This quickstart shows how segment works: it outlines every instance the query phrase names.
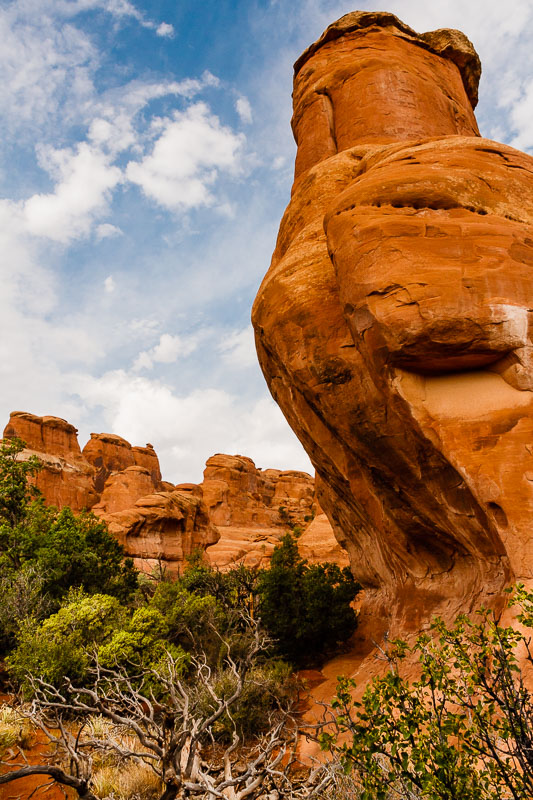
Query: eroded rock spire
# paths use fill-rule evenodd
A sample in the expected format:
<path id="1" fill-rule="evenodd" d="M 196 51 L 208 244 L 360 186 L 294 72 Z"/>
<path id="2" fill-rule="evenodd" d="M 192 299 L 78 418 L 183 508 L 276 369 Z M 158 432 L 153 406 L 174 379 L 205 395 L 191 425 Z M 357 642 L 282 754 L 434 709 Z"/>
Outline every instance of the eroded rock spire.
<path id="1" fill-rule="evenodd" d="M 460 31 L 443 30 L 419 35 L 391 14 L 353 12 L 332 25 L 295 63 L 293 128 L 298 147 L 292 198 L 283 218 L 272 263 L 257 296 L 253 314 L 259 360 L 272 393 L 309 454 L 321 481 L 321 503 L 350 554 L 353 572 L 366 588 L 367 610 L 376 634 L 379 623 L 392 634 L 418 630 L 437 612 L 447 616 L 500 600 L 502 589 L 516 577 L 530 583 L 533 563 L 530 527 L 533 508 L 533 407 L 530 324 L 533 295 L 533 157 L 481 137 L 473 114 L 481 65 L 472 45 Z"/>

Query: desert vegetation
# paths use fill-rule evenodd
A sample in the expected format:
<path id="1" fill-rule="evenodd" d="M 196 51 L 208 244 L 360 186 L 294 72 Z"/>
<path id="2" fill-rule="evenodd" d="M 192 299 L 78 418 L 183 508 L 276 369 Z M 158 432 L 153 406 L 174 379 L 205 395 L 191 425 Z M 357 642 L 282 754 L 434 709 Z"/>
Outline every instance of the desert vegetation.
<path id="1" fill-rule="evenodd" d="M 530 631 L 533 626 L 533 593 L 520 585 L 514 589 L 512 601 L 516 612 L 516 625 L 499 625 L 492 611 L 481 609 L 473 619 L 462 614 L 451 627 L 438 618 L 433 621 L 430 633 L 419 636 L 412 646 L 401 640 L 387 643 L 381 652 L 388 669 L 368 685 L 359 702 L 353 700 L 353 682 L 340 677 L 337 695 L 329 712 L 331 729 L 322 731 L 319 736 L 323 748 L 338 757 L 344 772 L 358 784 L 360 800 L 385 800 L 393 794 L 403 798 L 430 798 L 434 800 L 522 800 L 533 797 L 533 704 L 526 676 L 533 663 L 533 655 L 530 646 Z M 418 666 L 419 678 L 411 682 L 403 675 L 409 662 Z"/>
<path id="2" fill-rule="evenodd" d="M 412 643 L 389 641 L 378 647 L 384 670 L 360 694 L 352 681 L 340 677 L 337 694 L 316 725 L 303 721 L 298 668 L 319 665 L 351 636 L 357 623 L 351 604 L 359 588 L 348 571 L 329 564 L 310 566 L 300 558 L 293 534 L 287 534 L 276 549 L 269 569 L 258 571 L 241 566 L 222 573 L 206 565 L 197 552 L 179 579 L 139 576 L 105 526 L 89 514 L 78 515 L 45 507 L 29 481 L 39 467 L 37 460 L 20 461 L 22 443 L 11 440 L 0 447 L 0 636 L 5 669 L 18 699 L 0 709 L 0 786 L 30 775 L 69 788 L 86 800 L 198 798 L 202 800 L 271 800 L 324 797 L 334 800 L 470 800 L 520 800 L 533 796 L 533 707 L 523 668 L 533 666 L 528 632 L 533 626 L 533 593 L 518 585 L 510 598 L 517 624 L 503 626 L 489 609 L 458 618 L 453 627 L 436 618 L 429 632 Z M 298 746 L 303 735 L 316 741 L 323 751 L 323 762 L 301 764 Z M 37 763 L 26 758 L 36 732 L 46 744 Z"/>
<path id="3" fill-rule="evenodd" d="M 3 656 L 9 679 L 23 702 L 16 712 L 44 735 L 51 748 L 44 763 L 28 765 L 9 758 L 19 777 L 40 774 L 75 790 L 80 797 L 163 797 L 194 796 L 239 798 L 259 796 L 262 790 L 293 792 L 298 731 L 296 708 L 300 696 L 294 669 L 319 663 L 350 637 L 356 626 L 356 616 L 350 605 L 359 588 L 350 573 L 333 565 L 310 566 L 300 558 L 291 533 L 277 547 L 270 570 L 255 571 L 241 566 L 222 574 L 204 563 L 200 552 L 193 556 L 180 579 L 139 576 L 103 523 L 90 514 L 77 515 L 45 506 L 29 480 L 40 467 L 36 459 L 21 460 L 22 441 L 11 440 L 0 447 L 0 558 L 2 563 L 0 631 Z M 12 740 L 7 751 L 24 753 L 23 741 Z M 315 794 L 325 776 L 312 778 Z M 142 792 L 129 786 L 128 780 L 144 785 Z M 15 780 L 14 772 L 0 778 L 0 782 Z M 329 617 L 338 620 L 334 626 L 325 626 Z"/>

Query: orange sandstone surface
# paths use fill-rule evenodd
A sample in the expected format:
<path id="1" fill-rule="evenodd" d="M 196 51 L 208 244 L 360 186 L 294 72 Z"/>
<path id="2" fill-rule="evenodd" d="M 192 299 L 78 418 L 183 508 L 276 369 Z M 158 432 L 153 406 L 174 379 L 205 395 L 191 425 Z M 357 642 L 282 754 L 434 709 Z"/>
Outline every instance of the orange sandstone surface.
<path id="1" fill-rule="evenodd" d="M 533 157 L 480 136 L 474 114 L 481 65 L 471 43 L 461 32 L 447 29 L 419 35 L 390 13 L 354 12 L 337 20 L 295 64 L 293 129 L 298 148 L 291 200 L 282 219 L 273 260 L 259 290 L 252 314 L 260 363 L 270 389 L 316 468 L 318 497 L 340 544 L 349 552 L 352 571 L 365 589 L 355 654 L 348 673 L 370 674 L 364 659 L 382 633 L 404 636 L 421 631 L 437 612 L 449 620 L 484 604 L 502 607 L 502 590 L 517 578 L 532 586 L 533 546 L 530 530 L 533 507 L 533 381 L 530 327 L 533 292 Z"/>
<path id="2" fill-rule="evenodd" d="M 158 458 L 152 446 L 139 447 L 114 434 L 93 434 L 81 452 L 76 428 L 64 420 L 50 416 L 40 417 L 24 412 L 13 412 L 3 434 L 7 438 L 18 436 L 28 445 L 22 457 L 38 456 L 44 466 L 35 479 L 46 503 L 59 507 L 70 506 L 76 514 L 87 508 L 104 520 L 139 569 L 149 572 L 160 564 L 173 573 L 181 572 L 188 556 L 198 549 L 205 551 L 205 557 L 214 566 L 224 570 L 240 563 L 256 567 L 265 566 L 284 533 L 296 525 L 301 533 L 299 543 L 302 554 L 311 562 L 330 560 L 346 567 L 348 554 L 340 548 L 326 519 L 316 500 L 314 479 L 308 473 L 270 469 L 262 471 L 247 457 L 218 454 L 208 459 L 202 483 L 176 485 L 162 480 Z"/>
<path id="3" fill-rule="evenodd" d="M 328 560 L 343 566 L 348 566 L 347 553 L 339 547 L 326 520 L 318 536 L 316 523 L 325 517 L 316 500 L 314 480 L 307 473 L 294 471 L 264 470 L 257 469 L 253 461 L 247 457 L 218 454 L 207 460 L 201 490 L 210 518 L 218 527 L 220 538 L 217 544 L 207 550 L 206 555 L 210 562 L 222 569 L 241 563 L 253 567 L 266 566 L 281 537 L 291 528 L 301 532 L 298 541 L 299 552 L 312 563 Z M 321 557 L 327 553 L 329 558 Z"/>

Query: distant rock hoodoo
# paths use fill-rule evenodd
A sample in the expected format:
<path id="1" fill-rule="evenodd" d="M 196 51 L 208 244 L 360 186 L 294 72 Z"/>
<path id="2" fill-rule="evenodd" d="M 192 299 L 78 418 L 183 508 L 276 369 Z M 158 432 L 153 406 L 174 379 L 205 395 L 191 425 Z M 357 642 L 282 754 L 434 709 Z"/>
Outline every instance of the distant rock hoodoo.
<path id="1" fill-rule="evenodd" d="M 502 589 L 516 578 L 531 584 L 533 568 L 531 525 L 533 504 L 533 376 L 530 335 L 533 299 L 533 158 L 510 147 L 481 138 L 474 115 L 481 64 L 471 43 L 461 32 L 447 29 L 419 35 L 390 13 L 355 12 L 338 19 L 298 60 L 295 66 L 293 131 L 298 146 L 291 200 L 282 220 L 273 259 L 254 303 L 253 320 L 260 363 L 272 393 L 317 469 L 318 496 L 339 541 L 349 551 L 352 570 L 366 589 L 362 620 L 372 617 L 374 636 L 380 626 L 392 635 L 421 629 L 435 612 L 449 617 L 485 603 L 500 603 Z"/>
<path id="2" fill-rule="evenodd" d="M 176 573 L 183 569 L 186 559 L 197 549 L 204 551 L 209 562 L 223 570 L 240 563 L 256 567 L 265 566 L 283 534 L 296 526 L 301 552 L 310 562 L 329 560 L 346 566 L 349 558 L 335 540 L 331 527 L 316 501 L 314 479 L 304 472 L 257 469 L 252 459 L 242 456 L 216 455 L 208 459 L 202 484 L 175 484 L 162 480 L 158 458 L 151 444 L 138 448 L 115 434 L 93 434 L 82 451 L 79 447 L 76 428 L 64 420 L 53 416 L 40 417 L 26 412 L 13 412 L 4 431 L 5 438 L 20 437 L 27 445 L 24 456 L 37 455 L 44 466 L 36 477 L 36 483 L 46 502 L 60 507 L 69 506 L 76 514 L 87 508 L 103 519 L 139 569 L 149 572 L 161 563 L 168 571 Z"/>

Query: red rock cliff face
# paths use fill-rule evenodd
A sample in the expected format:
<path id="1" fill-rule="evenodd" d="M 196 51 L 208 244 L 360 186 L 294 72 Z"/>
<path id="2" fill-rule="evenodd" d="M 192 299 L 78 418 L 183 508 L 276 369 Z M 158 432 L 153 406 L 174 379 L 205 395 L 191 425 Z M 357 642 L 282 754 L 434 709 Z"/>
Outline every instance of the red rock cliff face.
<path id="1" fill-rule="evenodd" d="M 314 500 L 314 479 L 306 473 L 293 471 L 265 470 L 258 469 L 250 458 L 242 456 L 231 456 L 218 454 L 208 459 L 204 473 L 204 479 L 201 485 L 203 498 L 210 511 L 210 516 L 216 525 L 254 525 L 261 527 L 287 526 L 288 523 L 302 525 L 311 514 Z"/>
<path id="2" fill-rule="evenodd" d="M 133 557 L 137 567 L 142 570 L 149 572 L 161 562 L 171 574 L 182 572 L 187 558 L 197 549 L 202 550 L 218 541 L 219 535 L 217 528 L 211 523 L 206 508 L 201 499 L 179 491 L 164 491 L 141 497 L 133 503 L 131 507 L 102 515 L 112 533 L 124 547 L 126 552 Z"/>
<path id="3" fill-rule="evenodd" d="M 334 23 L 295 65 L 293 126 L 298 149 L 292 198 L 283 218 L 272 263 L 257 296 L 252 314 L 259 357 L 269 387 L 317 468 L 320 500 L 340 541 L 349 551 L 354 574 L 366 587 L 366 611 L 376 637 L 379 627 L 393 635 L 421 629 L 435 612 L 449 616 L 485 603 L 500 603 L 502 589 L 515 577 L 531 583 L 533 564 L 530 524 L 533 503 L 532 390 L 530 311 L 533 294 L 533 158 L 511 148 L 480 138 L 473 112 L 481 66 L 471 44 L 460 32 L 443 30 L 419 36 L 391 14 L 355 12 Z"/>
<path id="4" fill-rule="evenodd" d="M 124 439 L 114 434 L 93 434 L 81 453 L 77 438 L 77 430 L 66 421 L 55 417 L 40 417 L 22 412 L 13 412 L 4 432 L 5 437 L 17 436 L 27 442 L 26 457 L 35 453 L 45 465 L 37 478 L 37 484 L 47 503 L 60 507 L 69 506 L 76 513 L 88 508 L 108 523 L 110 529 L 141 570 L 149 571 L 161 561 L 169 571 L 176 573 L 183 569 L 185 560 L 196 549 L 204 550 L 209 547 L 208 560 L 222 568 L 244 561 L 257 566 L 266 564 L 280 538 L 291 526 L 298 525 L 305 530 L 300 540 L 306 558 L 312 561 L 333 560 L 344 565 L 348 558 L 335 541 L 331 530 L 316 502 L 314 479 L 302 472 L 258 469 L 250 458 L 217 454 L 208 460 L 202 484 L 184 484 L 177 486 L 162 480 L 158 459 L 152 445 L 133 447 Z M 315 513 L 319 515 L 313 525 L 309 525 Z"/>
<path id="5" fill-rule="evenodd" d="M 4 430 L 4 438 L 18 437 L 27 444 L 26 456 L 37 455 L 43 463 L 43 467 L 34 481 L 48 503 L 58 507 L 69 506 L 77 513 L 83 509 L 92 507 L 98 498 L 94 483 L 94 476 L 92 467 L 82 455 L 77 438 L 77 429 L 63 419 L 51 416 L 40 417 L 26 412 L 12 412 L 9 422 Z"/>
<path id="6" fill-rule="evenodd" d="M 37 455 L 44 464 L 35 481 L 46 503 L 61 507 L 69 506 L 76 514 L 88 508 L 108 523 L 110 530 L 124 546 L 126 554 L 133 557 L 138 569 L 149 571 L 160 561 L 172 572 L 178 572 L 183 566 L 186 558 L 197 548 L 203 549 L 218 540 L 218 531 L 211 522 L 201 498 L 192 499 L 186 494 L 177 492 L 172 484 L 162 482 L 158 459 L 152 445 L 133 447 L 123 438 L 110 434 L 94 434 L 81 453 L 76 428 L 60 418 L 38 416 L 22 412 L 12 412 L 3 437 L 19 436 L 28 446 L 23 456 Z"/>
<path id="7" fill-rule="evenodd" d="M 256 567 L 267 565 L 275 547 L 286 532 L 296 525 L 301 533 L 297 543 L 302 556 L 314 563 L 329 560 L 345 567 L 348 563 L 347 554 L 335 540 L 330 526 L 316 500 L 314 479 L 306 473 L 297 471 L 261 470 L 247 457 L 218 454 L 207 460 L 203 483 L 199 487 L 210 517 L 219 530 L 220 540 L 205 553 L 211 563 L 222 569 L 241 563 Z"/>
<path id="8" fill-rule="evenodd" d="M 95 487 L 98 492 L 102 492 L 107 479 L 112 472 L 123 470 L 131 466 L 137 466 L 145 468 L 149 471 L 154 486 L 161 481 L 161 475 L 158 458 L 151 444 L 147 444 L 146 447 L 133 446 L 120 436 L 109 434 L 93 434 L 83 449 L 83 456 L 95 468 Z"/>

